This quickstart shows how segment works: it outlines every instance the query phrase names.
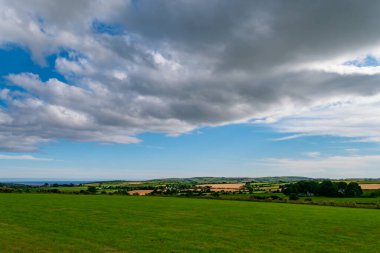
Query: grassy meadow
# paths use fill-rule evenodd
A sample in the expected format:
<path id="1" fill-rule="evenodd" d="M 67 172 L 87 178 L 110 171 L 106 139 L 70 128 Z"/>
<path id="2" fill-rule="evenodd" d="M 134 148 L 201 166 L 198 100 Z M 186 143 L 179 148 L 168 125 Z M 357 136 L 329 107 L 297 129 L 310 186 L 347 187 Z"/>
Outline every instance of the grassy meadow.
<path id="1" fill-rule="evenodd" d="M 164 197 L 50 194 L 14 194 L 0 194 L 0 252 L 378 252 L 380 245 L 378 238 L 380 222 L 379 210 L 337 207 L 236 201 Z"/>

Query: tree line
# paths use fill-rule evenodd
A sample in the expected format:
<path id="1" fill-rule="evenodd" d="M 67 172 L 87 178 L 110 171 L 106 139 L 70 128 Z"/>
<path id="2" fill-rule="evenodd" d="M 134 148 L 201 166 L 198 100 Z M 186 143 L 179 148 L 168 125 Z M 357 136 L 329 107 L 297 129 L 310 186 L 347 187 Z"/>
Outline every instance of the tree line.
<path id="1" fill-rule="evenodd" d="M 363 192 L 359 184 L 355 182 L 351 182 L 347 184 L 346 182 L 333 182 L 329 180 L 325 180 L 321 182 L 315 181 L 301 181 L 294 183 L 287 184 L 280 186 L 282 192 L 286 195 L 290 195 L 292 194 L 310 196 L 314 195 L 318 196 L 335 197 L 353 197 L 362 196 Z"/>

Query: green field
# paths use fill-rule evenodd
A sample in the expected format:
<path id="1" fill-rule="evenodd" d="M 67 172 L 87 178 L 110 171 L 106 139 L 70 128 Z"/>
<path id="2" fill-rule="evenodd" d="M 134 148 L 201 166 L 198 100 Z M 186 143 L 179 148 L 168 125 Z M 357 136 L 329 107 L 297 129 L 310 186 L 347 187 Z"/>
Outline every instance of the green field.
<path id="1" fill-rule="evenodd" d="M 367 203 L 380 204 L 380 197 L 375 198 L 353 197 L 347 197 L 343 198 L 335 197 L 329 197 L 315 196 L 311 196 L 313 197 L 308 197 L 310 198 L 315 202 L 319 202 L 323 201 L 330 202 L 328 201 L 337 202 L 356 203 Z M 307 199 L 307 197 L 301 197 L 300 199 L 301 201 L 305 199 Z"/>
<path id="2" fill-rule="evenodd" d="M 288 204 L 182 198 L 86 195 L 44 194 L 0 194 L 0 252 L 378 252 L 380 246 L 379 233 L 380 219 L 379 210 Z"/>
<path id="3" fill-rule="evenodd" d="M 78 191 L 82 190 L 86 190 L 87 188 L 87 186 L 69 186 L 71 187 L 64 186 L 61 186 L 57 187 L 40 187 L 39 189 L 45 190 L 49 190 L 56 189 L 64 193 L 80 192 Z"/>

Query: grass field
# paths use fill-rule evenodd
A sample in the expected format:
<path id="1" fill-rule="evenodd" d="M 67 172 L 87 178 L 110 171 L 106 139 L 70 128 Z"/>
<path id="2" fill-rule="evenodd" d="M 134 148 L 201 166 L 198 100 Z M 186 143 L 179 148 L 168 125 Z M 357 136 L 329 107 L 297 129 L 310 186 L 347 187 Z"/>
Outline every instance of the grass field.
<path id="1" fill-rule="evenodd" d="M 380 197 L 375 198 L 351 197 L 340 198 L 338 197 L 325 197 L 317 196 L 313 196 L 311 197 L 310 197 L 314 202 L 325 201 L 343 202 L 350 203 L 369 203 L 380 204 Z M 300 200 L 303 200 L 308 197 L 301 197 Z"/>
<path id="2" fill-rule="evenodd" d="M 56 189 L 64 193 L 79 192 L 81 190 L 87 190 L 87 187 L 85 186 L 69 186 L 71 187 L 64 186 L 61 186 L 57 187 L 42 187 L 39 189 L 48 190 Z"/>
<path id="3" fill-rule="evenodd" d="M 380 245 L 379 235 L 380 217 L 380 210 L 301 205 L 182 198 L 86 195 L 44 194 L 0 194 L 0 252 L 378 252 Z"/>

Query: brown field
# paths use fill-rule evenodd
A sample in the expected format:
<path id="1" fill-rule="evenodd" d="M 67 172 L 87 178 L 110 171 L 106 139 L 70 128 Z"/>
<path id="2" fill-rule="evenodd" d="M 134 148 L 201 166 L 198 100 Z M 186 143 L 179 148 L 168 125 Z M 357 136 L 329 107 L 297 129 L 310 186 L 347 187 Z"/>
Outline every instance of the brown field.
<path id="1" fill-rule="evenodd" d="M 364 190 L 369 190 L 380 189 L 380 184 L 360 184 L 361 188 Z"/>
<path id="2" fill-rule="evenodd" d="M 246 184 L 242 183 L 235 183 L 233 184 L 204 184 L 198 185 L 196 186 L 203 187 L 209 186 L 211 187 L 211 191 L 217 192 L 222 191 L 238 191 Z"/>
<path id="3" fill-rule="evenodd" d="M 152 190 L 132 190 L 134 191 L 129 191 L 128 193 L 129 195 L 133 195 L 137 193 L 139 195 L 146 195 L 154 191 Z"/>
<path id="4" fill-rule="evenodd" d="M 134 185 L 142 184 L 144 182 L 138 182 L 134 181 L 132 182 L 127 182 L 127 184 Z"/>

